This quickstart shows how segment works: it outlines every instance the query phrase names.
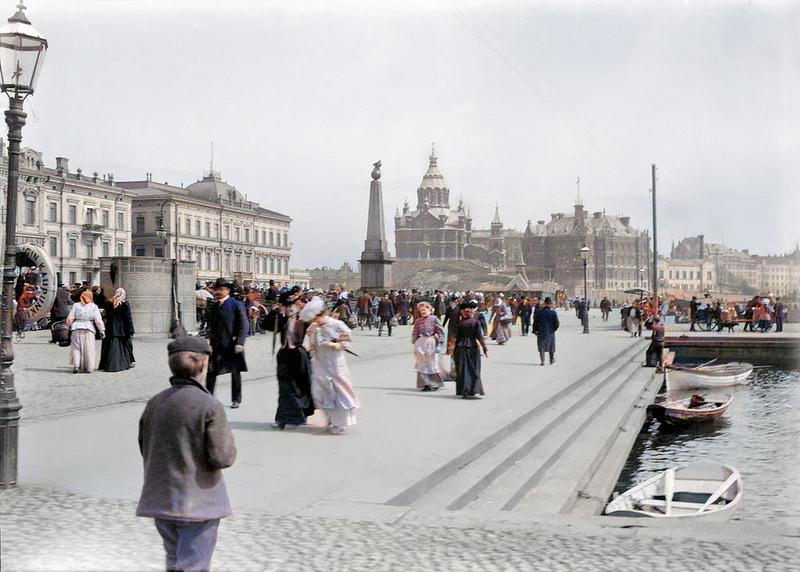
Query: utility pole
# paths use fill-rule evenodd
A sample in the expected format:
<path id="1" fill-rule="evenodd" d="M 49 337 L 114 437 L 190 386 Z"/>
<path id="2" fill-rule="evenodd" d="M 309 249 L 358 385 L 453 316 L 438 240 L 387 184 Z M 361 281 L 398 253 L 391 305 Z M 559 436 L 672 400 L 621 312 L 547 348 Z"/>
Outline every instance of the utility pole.
<path id="1" fill-rule="evenodd" d="M 654 309 L 657 315 L 659 310 L 658 297 L 658 272 L 657 235 L 656 197 L 656 165 L 652 163 L 652 201 L 653 231 L 653 291 Z"/>

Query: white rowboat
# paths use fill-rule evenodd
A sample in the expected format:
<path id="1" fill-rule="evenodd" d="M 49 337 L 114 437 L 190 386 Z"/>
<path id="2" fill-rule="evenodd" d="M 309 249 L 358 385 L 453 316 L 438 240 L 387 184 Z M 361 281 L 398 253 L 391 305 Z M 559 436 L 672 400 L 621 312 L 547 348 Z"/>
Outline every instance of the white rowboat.
<path id="1" fill-rule="evenodd" d="M 737 470 L 728 466 L 710 462 L 697 462 L 682 468 L 672 468 L 662 472 L 614 498 L 605 508 L 605 514 L 615 516 L 669 518 L 697 517 L 707 521 L 724 522 L 729 520 L 742 495 L 741 475 Z"/>
<path id="2" fill-rule="evenodd" d="M 693 368 L 684 368 L 673 366 L 667 369 L 665 376 L 668 391 L 698 388 L 714 388 L 742 384 L 746 384 L 754 368 L 753 364 L 744 362 L 731 362 L 725 364 L 700 366 Z"/>

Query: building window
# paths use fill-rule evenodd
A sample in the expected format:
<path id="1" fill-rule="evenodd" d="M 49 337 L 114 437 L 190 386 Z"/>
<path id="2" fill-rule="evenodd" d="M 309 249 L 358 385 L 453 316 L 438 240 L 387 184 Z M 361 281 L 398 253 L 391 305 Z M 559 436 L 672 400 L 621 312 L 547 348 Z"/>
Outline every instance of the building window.
<path id="1" fill-rule="evenodd" d="M 145 217 L 139 214 L 136 218 L 136 232 L 139 233 L 144 233 L 145 231 Z M 144 254 L 140 255 L 144 257 Z"/>
<path id="2" fill-rule="evenodd" d="M 50 236 L 52 237 L 49 237 L 49 254 L 52 256 L 57 256 L 58 254 L 58 238 L 54 236 Z"/>
<path id="3" fill-rule="evenodd" d="M 58 210 L 58 206 L 56 202 L 53 202 L 49 203 L 49 221 L 52 222 L 57 222 L 58 217 L 57 214 Z"/>
<path id="4" fill-rule="evenodd" d="M 35 198 L 26 198 L 25 213 L 25 224 L 31 225 L 35 224 L 36 220 L 35 215 L 36 203 Z"/>
<path id="5" fill-rule="evenodd" d="M 282 274 L 282 259 L 278 258 L 280 259 L 277 259 L 277 269 L 276 267 L 277 274 Z"/>
<path id="6" fill-rule="evenodd" d="M 74 272 L 70 272 L 69 275 L 70 284 L 74 285 L 77 281 L 77 273 L 73 271 Z"/>
<path id="7" fill-rule="evenodd" d="M 107 229 L 110 225 L 110 214 L 108 210 L 103 210 L 102 213 L 102 225 Z"/>
<path id="8" fill-rule="evenodd" d="M 274 275 L 275 271 L 275 260 L 274 258 L 270 258 L 270 274 L 273 275 Z"/>
<path id="9" fill-rule="evenodd" d="M 87 241 L 86 245 L 87 249 L 87 258 L 90 259 L 94 258 L 94 246 L 92 241 Z"/>
<path id="10" fill-rule="evenodd" d="M 247 243 L 251 242 L 250 241 L 250 229 L 246 229 L 248 228 L 244 229 L 244 237 L 245 237 L 244 241 Z"/>
<path id="11" fill-rule="evenodd" d="M 200 220 L 197 220 L 195 224 L 196 236 L 201 236 L 201 224 L 202 224 Z"/>
<path id="12" fill-rule="evenodd" d="M 68 207 L 68 220 L 69 224 L 76 224 L 77 205 L 71 204 Z"/>
<path id="13" fill-rule="evenodd" d="M 281 246 L 281 236 L 280 232 L 276 232 L 276 246 Z"/>
<path id="14" fill-rule="evenodd" d="M 143 246 L 134 246 L 134 255 L 138 257 L 144 257 L 146 256 L 145 251 L 145 247 Z"/>
<path id="15" fill-rule="evenodd" d="M 206 253 L 205 258 L 205 266 L 207 270 L 211 270 L 212 269 L 211 264 L 211 255 L 210 253 Z"/>
<path id="16" fill-rule="evenodd" d="M 185 220 L 185 231 L 187 235 L 191 235 L 191 219 L 187 218 Z"/>
<path id="17" fill-rule="evenodd" d="M 220 271 L 219 270 L 221 269 L 220 264 L 220 255 L 219 253 L 215 253 L 214 258 L 214 270 Z"/>
<path id="18" fill-rule="evenodd" d="M 240 240 L 240 231 L 239 227 L 235 227 L 234 230 L 234 241 L 239 242 Z"/>
<path id="19" fill-rule="evenodd" d="M 94 209 L 90 207 L 86 209 L 85 223 L 88 224 L 94 224 L 95 220 L 95 216 Z"/>
<path id="20" fill-rule="evenodd" d="M 226 253 L 225 258 L 225 271 L 229 272 L 231 269 L 231 255 Z"/>
<path id="21" fill-rule="evenodd" d="M 709 270 L 709 272 L 707 272 L 707 280 L 712 280 L 712 274 Z"/>
<path id="22" fill-rule="evenodd" d="M 249 256 L 246 256 L 245 259 L 245 270 L 246 272 L 250 272 L 251 270 L 251 260 Z"/>
<path id="23" fill-rule="evenodd" d="M 242 270 L 242 257 L 240 254 L 236 254 L 238 255 L 235 255 L 235 272 L 241 272 Z"/>
<path id="24" fill-rule="evenodd" d="M 116 226 L 117 230 L 124 230 L 125 227 L 124 222 L 124 213 L 120 211 L 119 210 L 116 214 Z"/>
<path id="25" fill-rule="evenodd" d="M 124 243 L 119 242 L 118 244 L 117 242 L 117 256 L 124 256 Z"/>
<path id="26" fill-rule="evenodd" d="M 273 231 L 270 231 L 269 234 L 269 245 L 272 246 L 274 245 L 274 235 Z"/>
<path id="27" fill-rule="evenodd" d="M 106 241 L 102 242 L 102 247 L 103 257 L 109 257 L 110 255 L 110 243 Z"/>
<path id="28" fill-rule="evenodd" d="M 163 246 L 154 246 L 153 250 L 154 252 L 154 256 L 158 258 L 163 258 L 164 256 L 164 250 Z M 144 249 L 141 250 L 144 252 Z M 141 255 L 144 256 L 144 254 Z"/>
<path id="29" fill-rule="evenodd" d="M 289 246 L 288 237 L 288 233 L 284 232 L 283 235 L 283 245 L 284 247 L 288 247 Z"/>
<path id="30" fill-rule="evenodd" d="M 686 271 L 682 271 L 682 277 L 684 280 L 687 279 L 687 273 Z"/>
<path id="31" fill-rule="evenodd" d="M 262 237 L 262 245 L 266 245 L 266 231 L 264 230 L 263 229 L 261 233 Z"/>
<path id="32" fill-rule="evenodd" d="M 224 239 L 226 240 L 230 240 L 230 226 L 226 225 L 224 227 Z"/>
<path id="33" fill-rule="evenodd" d="M 71 258 L 76 258 L 77 256 L 77 239 L 73 238 L 69 238 L 69 245 L 68 250 L 70 259 Z"/>
<path id="34" fill-rule="evenodd" d="M 205 235 L 206 237 L 210 237 L 211 235 L 211 224 L 210 222 L 206 222 L 205 225 Z"/>

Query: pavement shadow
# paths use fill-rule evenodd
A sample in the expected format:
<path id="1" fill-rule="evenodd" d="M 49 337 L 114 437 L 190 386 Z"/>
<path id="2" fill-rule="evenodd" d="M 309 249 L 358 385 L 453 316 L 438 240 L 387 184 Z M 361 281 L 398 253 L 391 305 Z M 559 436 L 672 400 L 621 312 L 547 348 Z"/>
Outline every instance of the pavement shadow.
<path id="1" fill-rule="evenodd" d="M 272 431 L 271 423 L 267 422 L 234 421 L 233 421 L 229 421 L 228 424 L 231 429 L 234 429 L 250 431 Z"/>

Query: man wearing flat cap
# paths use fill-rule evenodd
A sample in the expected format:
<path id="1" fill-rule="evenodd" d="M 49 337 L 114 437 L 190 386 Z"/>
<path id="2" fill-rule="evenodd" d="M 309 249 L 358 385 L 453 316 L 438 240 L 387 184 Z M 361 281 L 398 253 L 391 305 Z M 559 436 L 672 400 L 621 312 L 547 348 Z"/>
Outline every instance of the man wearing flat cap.
<path id="1" fill-rule="evenodd" d="M 210 359 L 207 383 L 208 390 L 213 396 L 217 375 L 231 373 L 232 408 L 238 408 L 242 400 L 241 373 L 248 371 L 244 355 L 244 346 L 249 326 L 245 306 L 230 295 L 234 285 L 224 278 L 218 278 L 214 285 L 214 295 L 216 302 L 209 307 L 208 324 L 209 341 L 213 351 Z"/>
<path id="2" fill-rule="evenodd" d="M 144 482 L 136 512 L 137 516 L 154 518 L 156 527 L 163 540 L 166 553 L 166 570 L 208 570 L 215 545 L 220 519 L 230 515 L 231 509 L 221 470 L 232 465 L 236 457 L 236 450 L 223 407 L 206 389 L 205 384 L 212 347 L 202 338 L 185 336 L 175 340 L 168 345 L 168 363 L 173 376 L 169 379 L 171 386 L 149 400 L 139 422 L 138 442 L 144 465 Z"/>

